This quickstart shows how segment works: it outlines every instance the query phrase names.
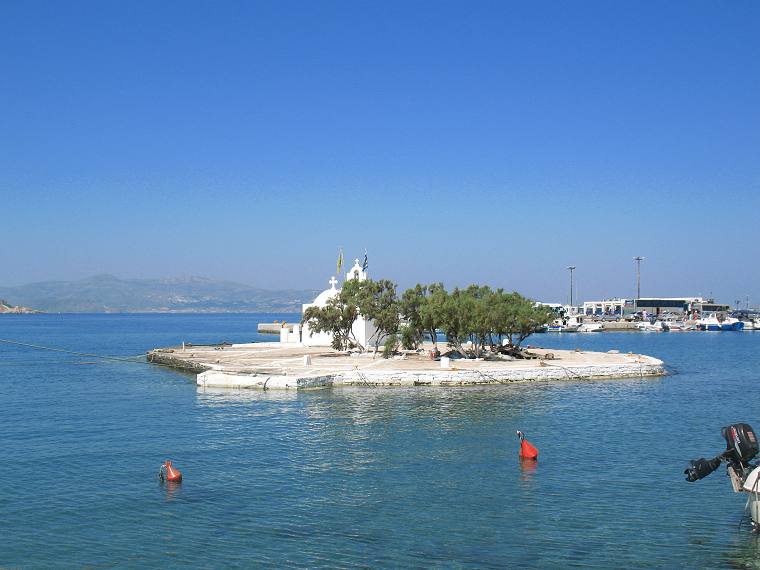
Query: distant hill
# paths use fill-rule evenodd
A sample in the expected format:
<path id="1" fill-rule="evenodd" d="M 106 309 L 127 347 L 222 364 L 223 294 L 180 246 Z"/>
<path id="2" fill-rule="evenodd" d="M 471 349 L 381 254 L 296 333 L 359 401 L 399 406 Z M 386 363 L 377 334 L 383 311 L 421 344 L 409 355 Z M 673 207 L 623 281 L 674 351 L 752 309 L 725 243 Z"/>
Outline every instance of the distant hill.
<path id="1" fill-rule="evenodd" d="M 314 290 L 264 290 L 232 282 L 216 281 L 202 277 L 171 278 L 165 279 L 122 279 L 109 275 L 100 275 L 76 281 L 54 281 L 34 283 L 15 287 L 0 287 L 0 298 L 48 312 L 300 312 L 302 303 L 311 302 L 319 292 Z"/>

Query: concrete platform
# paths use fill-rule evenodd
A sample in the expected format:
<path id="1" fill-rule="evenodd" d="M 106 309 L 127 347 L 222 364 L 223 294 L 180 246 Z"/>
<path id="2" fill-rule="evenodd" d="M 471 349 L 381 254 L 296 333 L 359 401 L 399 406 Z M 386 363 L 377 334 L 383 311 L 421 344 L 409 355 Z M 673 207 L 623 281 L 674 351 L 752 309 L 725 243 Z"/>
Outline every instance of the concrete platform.
<path id="1" fill-rule="evenodd" d="M 265 334 L 280 335 L 281 329 L 285 326 L 292 334 L 294 325 L 292 323 L 283 323 L 275 322 L 273 323 L 259 323 L 257 326 L 257 332 L 260 334 Z"/>
<path id="2" fill-rule="evenodd" d="M 541 359 L 531 360 L 484 359 L 480 360 L 451 360 L 448 368 L 442 367 L 442 362 L 432 360 L 427 356 L 430 344 L 422 354 L 414 353 L 389 359 L 369 354 L 346 354 L 322 347 L 306 347 L 273 343 L 253 343 L 221 346 L 200 346 L 157 349 L 148 353 L 148 361 L 197 374 L 197 385 L 211 387 L 267 389 L 306 389 L 345 385 L 356 386 L 387 386 L 499 384 L 525 381 L 638 377 L 665 375 L 664 362 L 648 355 L 532 349 Z"/>

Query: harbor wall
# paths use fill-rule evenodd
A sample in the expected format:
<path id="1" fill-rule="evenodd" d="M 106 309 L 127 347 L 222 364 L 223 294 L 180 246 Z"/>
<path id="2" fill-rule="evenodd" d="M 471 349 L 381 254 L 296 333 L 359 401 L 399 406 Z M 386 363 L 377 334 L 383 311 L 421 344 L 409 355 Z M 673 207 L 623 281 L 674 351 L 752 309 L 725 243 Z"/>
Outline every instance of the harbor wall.
<path id="1" fill-rule="evenodd" d="M 357 370 L 330 374 L 307 376 L 297 376 L 237 373 L 221 370 L 208 370 L 198 374 L 197 385 L 204 387 L 216 387 L 258 389 L 309 389 L 340 386 L 365 386 L 369 387 L 392 386 L 455 386 L 501 384 L 525 382 L 567 380 L 587 380 L 665 375 L 666 371 L 662 362 L 655 359 L 645 357 L 636 362 L 608 365 L 562 366 L 555 364 L 546 364 L 542 367 L 472 370 L 441 369 L 437 370 L 413 371 L 404 370 L 364 371 Z"/>

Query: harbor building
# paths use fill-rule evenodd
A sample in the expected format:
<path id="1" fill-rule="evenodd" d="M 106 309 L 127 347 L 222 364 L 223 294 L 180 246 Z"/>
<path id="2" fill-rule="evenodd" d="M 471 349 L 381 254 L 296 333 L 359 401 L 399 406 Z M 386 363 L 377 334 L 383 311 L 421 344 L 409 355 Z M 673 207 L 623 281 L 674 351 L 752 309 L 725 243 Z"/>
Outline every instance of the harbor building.
<path id="1" fill-rule="evenodd" d="M 730 311 L 729 305 L 717 303 L 712 299 L 705 299 L 701 297 L 674 297 L 670 298 L 660 297 L 646 297 L 648 298 L 630 299 L 615 298 L 596 301 L 588 301 L 583 303 L 583 313 L 588 316 L 605 316 L 624 317 L 638 311 L 653 315 L 658 315 L 662 313 L 682 313 L 686 314 L 710 312 Z"/>
<path id="2" fill-rule="evenodd" d="M 613 298 L 599 301 L 588 301 L 583 303 L 583 312 L 585 315 L 604 316 L 614 316 L 621 317 L 625 315 L 634 312 L 634 301 L 630 299 Z"/>
<path id="3" fill-rule="evenodd" d="M 636 308 L 640 311 L 647 311 L 648 313 L 658 315 L 664 312 L 687 313 L 723 312 L 730 310 L 730 306 L 726 304 L 716 303 L 713 298 L 691 297 L 657 298 L 641 298 L 636 301 Z"/>

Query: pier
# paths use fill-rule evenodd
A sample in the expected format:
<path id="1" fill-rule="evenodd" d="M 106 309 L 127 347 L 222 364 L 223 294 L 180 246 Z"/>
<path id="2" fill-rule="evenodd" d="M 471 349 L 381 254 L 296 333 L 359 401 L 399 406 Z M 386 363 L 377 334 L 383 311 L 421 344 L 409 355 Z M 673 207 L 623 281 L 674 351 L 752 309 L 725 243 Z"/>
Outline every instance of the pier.
<path id="1" fill-rule="evenodd" d="M 662 361 L 645 355 L 613 352 L 606 353 L 560 350 L 530 349 L 537 358 L 529 360 L 494 357 L 487 359 L 451 359 L 431 360 L 428 355 L 431 344 L 425 351 L 408 353 L 388 359 L 369 353 L 343 353 L 324 347 L 309 347 L 268 343 L 181 347 L 156 349 L 148 353 L 148 361 L 197 374 L 198 386 L 261 389 L 307 389 L 340 386 L 454 386 L 556 380 L 578 380 L 654 376 L 664 375 L 666 371 Z"/>
<path id="2" fill-rule="evenodd" d="M 257 328 L 257 332 L 260 334 L 267 334 L 278 335 L 281 333 L 281 329 L 285 328 L 292 333 L 294 327 L 293 323 L 279 322 L 275 322 L 271 323 L 258 323 Z"/>

